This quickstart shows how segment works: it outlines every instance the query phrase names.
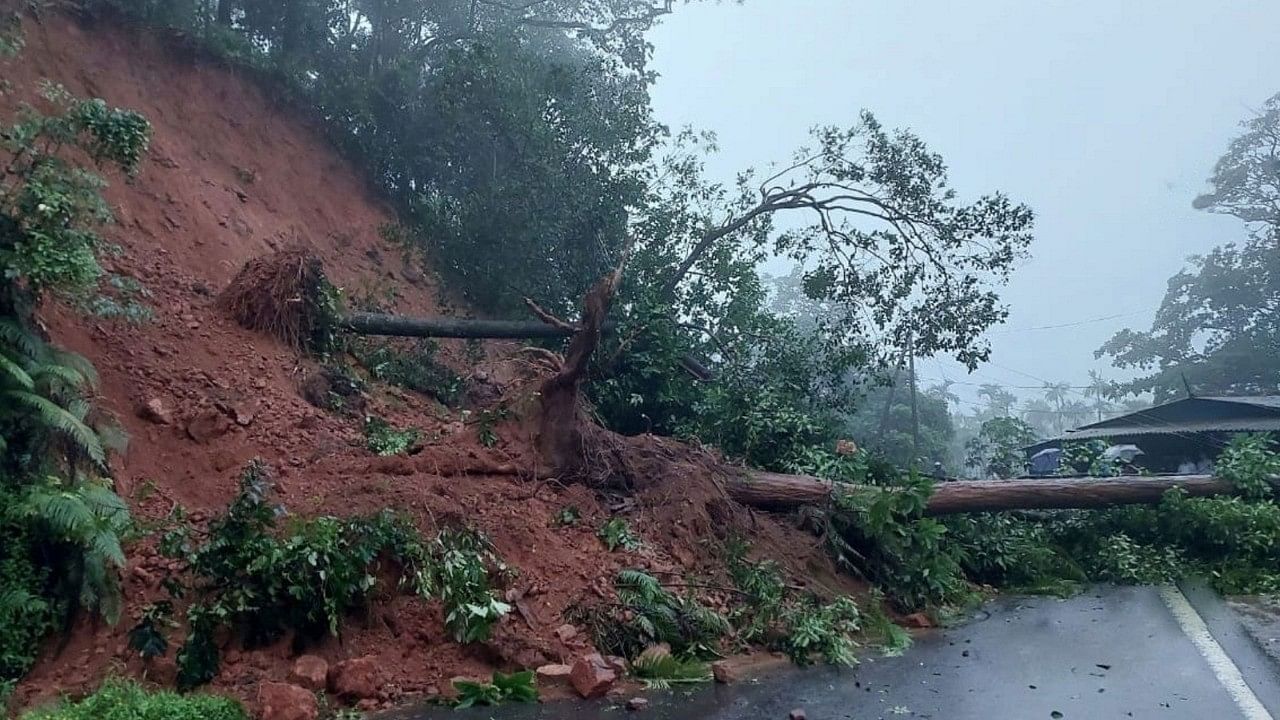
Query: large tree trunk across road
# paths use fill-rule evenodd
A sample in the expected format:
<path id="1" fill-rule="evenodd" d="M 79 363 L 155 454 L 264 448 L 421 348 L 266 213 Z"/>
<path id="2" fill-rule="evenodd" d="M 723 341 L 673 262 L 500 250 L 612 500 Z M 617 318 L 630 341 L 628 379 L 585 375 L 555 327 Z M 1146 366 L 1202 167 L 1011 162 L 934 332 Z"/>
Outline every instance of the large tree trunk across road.
<path id="1" fill-rule="evenodd" d="M 1152 504 L 1158 502 L 1167 490 L 1178 487 L 1192 496 L 1207 496 L 1232 493 L 1234 487 L 1230 481 L 1209 475 L 1183 475 L 1179 476 L 1138 476 L 1051 478 L 942 482 L 937 484 L 927 503 L 925 513 L 929 515 L 1031 509 L 1095 508 L 1127 504 Z M 729 479 L 727 486 L 730 496 L 744 504 L 766 510 L 787 511 L 806 505 L 819 506 L 829 502 L 833 483 L 809 476 L 780 474 L 744 469 Z"/>

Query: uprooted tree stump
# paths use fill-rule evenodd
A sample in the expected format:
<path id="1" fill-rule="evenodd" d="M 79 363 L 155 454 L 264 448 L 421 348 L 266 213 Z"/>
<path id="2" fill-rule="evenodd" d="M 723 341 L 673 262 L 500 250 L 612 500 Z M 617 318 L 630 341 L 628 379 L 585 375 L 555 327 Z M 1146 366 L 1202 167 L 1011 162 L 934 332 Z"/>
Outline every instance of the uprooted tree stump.
<path id="1" fill-rule="evenodd" d="M 337 325 L 336 298 L 324 272 L 321 260 L 304 248 L 295 246 L 252 259 L 246 263 L 218 297 L 217 304 L 245 328 L 268 333 L 294 348 L 326 346 Z"/>

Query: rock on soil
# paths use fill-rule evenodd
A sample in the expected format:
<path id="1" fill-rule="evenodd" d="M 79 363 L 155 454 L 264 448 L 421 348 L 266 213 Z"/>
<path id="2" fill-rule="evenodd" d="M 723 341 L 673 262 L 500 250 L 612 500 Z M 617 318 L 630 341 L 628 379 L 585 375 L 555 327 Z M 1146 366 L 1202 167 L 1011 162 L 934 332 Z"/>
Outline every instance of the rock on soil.
<path id="1" fill-rule="evenodd" d="M 316 691 L 325 689 L 327 681 L 328 669 L 328 663 L 322 658 L 312 655 L 301 655 L 295 662 L 289 677 L 290 681 L 309 690 Z"/>
<path id="2" fill-rule="evenodd" d="M 548 664 L 536 668 L 536 677 L 539 685 L 549 685 L 559 683 L 568 683 L 572 672 L 571 666 L 563 664 Z"/>
<path id="3" fill-rule="evenodd" d="M 722 660 L 711 663 L 710 667 L 715 681 L 719 683 L 726 684 L 737 682 L 740 678 L 738 672 L 728 661 Z"/>
<path id="4" fill-rule="evenodd" d="M 273 682 L 264 682 L 258 688 L 258 702 L 261 709 L 260 720 L 316 720 L 319 713 L 318 703 L 314 694 L 306 689 L 293 684 Z"/>
<path id="5" fill-rule="evenodd" d="M 627 701 L 626 706 L 629 711 L 640 711 L 646 709 L 650 703 L 646 698 L 640 697 L 633 697 Z"/>
<path id="6" fill-rule="evenodd" d="M 906 627 L 919 629 L 935 628 L 935 624 L 927 614 L 921 612 L 917 612 L 903 617 L 903 623 Z"/>
<path id="7" fill-rule="evenodd" d="M 198 413 L 187 422 L 186 431 L 191 439 L 199 443 L 207 443 L 224 435 L 231 429 L 231 421 L 219 411 L 211 409 Z"/>
<path id="8" fill-rule="evenodd" d="M 327 676 L 329 689 L 335 694 L 348 699 L 363 699 L 374 698 L 378 696 L 381 683 L 376 658 L 368 656 L 341 662 L 331 668 Z"/>
<path id="9" fill-rule="evenodd" d="M 572 667 L 570 677 L 571 682 L 577 692 L 584 698 L 594 698 L 603 696 L 612 688 L 617 679 L 617 674 L 600 654 L 594 653 L 578 658 Z"/>
<path id="10" fill-rule="evenodd" d="M 172 414 L 161 399 L 157 398 L 152 398 L 145 401 L 138 409 L 138 416 L 143 419 L 156 424 L 167 425 L 172 425 Z"/>

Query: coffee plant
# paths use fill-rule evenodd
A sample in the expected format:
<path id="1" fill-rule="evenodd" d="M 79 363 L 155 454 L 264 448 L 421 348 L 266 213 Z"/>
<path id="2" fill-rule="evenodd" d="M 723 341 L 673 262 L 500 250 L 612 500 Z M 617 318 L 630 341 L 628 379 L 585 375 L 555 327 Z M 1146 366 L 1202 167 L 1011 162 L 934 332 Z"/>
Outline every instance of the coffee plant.
<path id="1" fill-rule="evenodd" d="M 427 542 L 408 521 L 389 512 L 367 517 L 291 519 L 281 528 L 282 510 L 269 502 L 271 483 L 265 466 L 255 461 L 241 475 L 240 490 L 225 514 L 213 519 L 204 533 L 185 525 L 169 530 L 162 540 L 163 553 L 182 562 L 183 573 L 165 584 L 176 597 L 189 598 L 187 635 L 177 655 L 179 686 L 190 688 L 210 681 L 218 671 L 219 651 L 213 637 L 224 628 L 234 632 L 246 647 L 259 647 L 292 632 L 297 650 L 326 634 L 338 636 L 343 618 L 369 606 L 383 568 L 396 571 L 399 588 L 426 598 L 438 598 L 443 602 L 448 627 L 460 643 L 487 639 L 492 626 L 511 609 L 497 599 L 490 583 L 494 574 L 505 570 L 484 538 L 470 530 L 443 529 Z M 139 644 L 163 651 L 153 634 L 159 625 L 146 614 L 136 630 Z"/>

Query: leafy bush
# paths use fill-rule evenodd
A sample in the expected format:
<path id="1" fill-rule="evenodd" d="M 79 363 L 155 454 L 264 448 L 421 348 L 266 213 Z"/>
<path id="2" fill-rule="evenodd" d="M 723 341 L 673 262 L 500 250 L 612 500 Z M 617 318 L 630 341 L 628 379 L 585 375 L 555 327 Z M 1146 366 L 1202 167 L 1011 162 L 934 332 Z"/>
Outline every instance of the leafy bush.
<path id="1" fill-rule="evenodd" d="M 180 695 L 166 691 L 151 692 L 134 682 L 123 680 L 108 680 L 94 693 L 78 701 L 65 701 L 54 707 L 29 711 L 21 715 L 21 720 L 248 720 L 248 715 L 239 703 L 229 698 L 200 694 Z"/>
<path id="2" fill-rule="evenodd" d="M 374 416 L 367 416 L 364 421 L 363 430 L 366 440 L 366 447 L 377 455 L 386 456 L 402 454 L 413 448 L 420 438 L 419 430 L 412 428 L 398 430 L 384 419 Z"/>
<path id="3" fill-rule="evenodd" d="M 740 642 L 763 643 L 783 652 L 796 663 L 802 665 L 810 663 L 813 654 L 818 653 L 829 665 L 856 665 L 854 637 L 862 630 L 862 613 L 851 598 L 841 597 L 825 604 L 810 596 L 799 596 L 786 588 L 781 572 L 774 561 L 753 562 L 746 559 L 746 546 L 738 541 L 727 547 L 727 566 L 735 587 L 745 596 L 746 601 L 739 604 L 729 617 Z"/>
<path id="4" fill-rule="evenodd" d="M 375 342 L 359 337 L 349 342 L 350 352 L 375 380 L 389 383 L 425 394 L 450 407 L 457 406 L 462 396 L 465 384 L 462 377 L 436 358 L 439 348 L 438 342 L 430 339 L 418 340 L 407 350 L 391 342 Z"/>
<path id="5" fill-rule="evenodd" d="M 1247 498 L 1260 499 L 1271 497 L 1273 491 L 1271 480 L 1280 475 L 1280 453 L 1275 452 L 1273 439 L 1265 433 L 1235 435 L 1216 462 L 1214 468 L 1215 474 L 1231 481 L 1239 493 Z"/>
<path id="6" fill-rule="evenodd" d="M 105 182 L 75 159 L 82 156 L 101 167 L 116 166 L 128 174 L 135 171 L 147 146 L 150 128 L 142 115 L 109 107 L 100 100 L 77 100 L 59 86 L 45 84 L 40 91 L 55 111 L 47 115 L 25 104 L 14 117 L 0 121 L 0 153 L 6 158 L 0 170 L 0 532 L 0 576 L 6 579 L 0 597 L 0 688 L 26 673 L 39 639 L 78 606 L 99 611 L 111 622 L 118 616 L 121 600 L 116 569 L 124 563 L 119 538 L 129 525 L 129 515 L 107 479 L 107 450 L 122 448 L 124 434 L 93 409 L 90 400 L 96 377 L 89 361 L 49 346 L 32 328 L 32 310 L 49 291 L 83 306 L 106 296 L 96 294 L 101 274 L 96 254 L 106 247 L 95 230 L 112 218 L 100 192 Z M 0 55 L 9 55 L 21 48 L 19 15 L 4 16 Z"/>
<path id="7" fill-rule="evenodd" d="M 166 533 L 161 546 L 167 556 L 180 558 L 190 579 L 185 585 L 174 578 L 166 584 L 175 595 L 195 597 L 187 612 L 188 634 L 177 656 L 179 686 L 194 687 L 216 676 L 220 656 L 213 638 L 221 627 L 235 631 L 247 646 L 261 646 L 293 631 L 296 645 L 305 645 L 327 633 L 337 636 L 342 619 L 370 603 L 383 563 L 398 570 L 400 587 L 427 598 L 438 596 L 444 603 L 447 625 L 461 643 L 487 638 L 491 628 L 510 608 L 495 597 L 490 585 L 491 567 L 502 570 L 487 542 L 473 531 L 444 529 L 430 542 L 424 542 L 412 525 L 387 511 L 373 517 L 292 519 L 282 534 L 276 532 L 280 511 L 266 501 L 271 486 L 265 467 L 255 461 L 243 474 L 239 493 L 225 515 L 212 520 L 204 537 L 199 539 L 191 528 L 181 527 Z"/>
<path id="8" fill-rule="evenodd" d="M 861 630 L 861 614 L 856 604 L 849 597 L 841 597 L 825 605 L 810 600 L 793 605 L 784 611 L 782 621 L 786 629 L 779 644 L 782 651 L 797 664 L 804 665 L 809 663 L 813 654 L 818 653 L 828 665 L 851 666 L 858 663 L 854 652 L 857 645 L 851 638 Z"/>
<path id="9" fill-rule="evenodd" d="M 618 596 L 618 603 L 577 610 L 576 619 L 590 628 L 597 648 L 606 653 L 634 659 L 649 645 L 665 643 L 678 655 L 703 655 L 713 652 L 721 639 L 730 632 L 731 627 L 724 617 L 699 603 L 691 596 L 677 595 L 664 588 L 656 578 L 639 570 L 622 570 L 614 581 Z"/>
<path id="10" fill-rule="evenodd" d="M 59 110 L 57 115 L 45 115 L 25 105 L 13 125 L 0 125 L 0 144 L 11 159 L 0 173 L 0 274 L 11 282 L 0 307 L 15 310 L 47 290 L 83 297 L 93 290 L 102 272 L 95 257 L 103 242 L 92 228 L 111 220 L 111 214 L 100 193 L 104 181 L 96 175 L 78 167 L 59 153 L 66 146 L 80 149 L 97 164 L 113 164 L 130 173 L 135 172 L 149 141 L 150 126 L 142 116 L 130 111 L 110 108 L 101 100 L 77 100 L 60 86 L 45 84 L 41 94 Z"/>
<path id="11" fill-rule="evenodd" d="M 537 702 L 538 692 L 534 679 L 534 671 L 523 671 L 508 675 L 498 672 L 493 673 L 491 682 L 483 683 L 456 679 L 453 683 L 458 695 L 453 707 L 460 709 L 480 705 L 496 705 L 506 702 Z"/>
<path id="12" fill-rule="evenodd" d="M 635 551 L 641 547 L 641 541 L 623 518 L 611 518 L 602 525 L 597 534 L 610 552 L 614 551 L 620 548 L 627 551 Z"/>

